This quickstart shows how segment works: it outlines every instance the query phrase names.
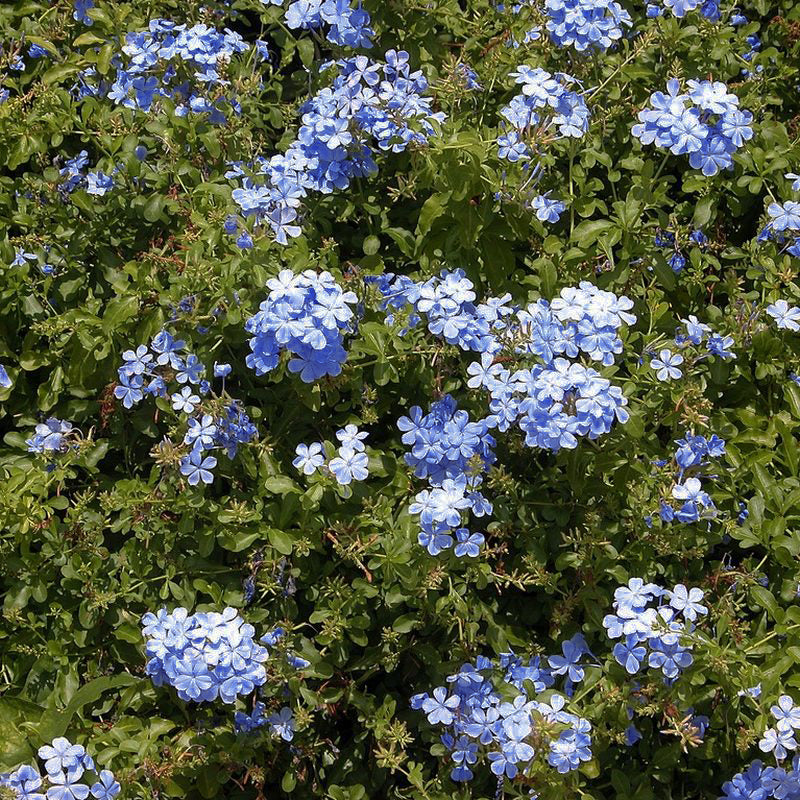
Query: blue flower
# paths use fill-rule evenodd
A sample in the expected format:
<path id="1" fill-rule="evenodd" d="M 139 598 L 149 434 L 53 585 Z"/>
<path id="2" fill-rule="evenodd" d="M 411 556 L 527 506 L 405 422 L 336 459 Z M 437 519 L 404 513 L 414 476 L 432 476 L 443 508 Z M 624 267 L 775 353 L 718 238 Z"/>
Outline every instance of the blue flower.
<path id="1" fill-rule="evenodd" d="M 466 556 L 474 558 L 478 556 L 485 540 L 483 534 L 479 533 L 471 533 L 467 528 L 460 528 L 456 530 L 456 537 L 457 543 L 454 549 L 455 556 L 460 558 Z"/>
<path id="2" fill-rule="evenodd" d="M 316 442 L 309 445 L 303 444 L 298 444 L 295 451 L 297 456 L 293 461 L 293 465 L 307 475 L 311 475 L 320 467 L 325 463 L 325 456 L 323 452 L 323 447 L 321 443 Z"/>
<path id="3" fill-rule="evenodd" d="M 192 390 L 189 386 L 184 386 L 179 393 L 174 393 L 171 398 L 172 402 L 172 406 L 175 411 L 181 411 L 185 413 L 190 414 L 194 411 L 197 405 L 200 401 L 200 397 L 194 394 Z"/>
<path id="4" fill-rule="evenodd" d="M 64 771 L 69 771 L 79 766 L 80 760 L 85 754 L 85 747 L 70 743 L 65 737 L 56 737 L 50 745 L 45 745 L 39 748 L 38 757 L 45 761 L 45 768 L 49 776 Z"/>
<path id="5" fill-rule="evenodd" d="M 0 364 L 0 388 L 7 389 L 13 387 L 13 382 L 9 376 L 6 369 L 4 365 Z"/>
<path id="6" fill-rule="evenodd" d="M 787 201 L 784 205 L 774 202 L 770 204 L 767 210 L 769 215 L 772 219 L 770 223 L 771 229 L 779 232 L 787 230 L 800 231 L 800 203 L 792 201 Z"/>
<path id="7" fill-rule="evenodd" d="M 80 776 L 83 770 L 80 767 L 66 772 L 48 773 L 51 786 L 47 791 L 47 800 L 85 800 L 88 796 L 90 792 L 89 787 L 82 783 L 75 782 Z"/>
<path id="8" fill-rule="evenodd" d="M 708 609 L 699 602 L 704 596 L 703 591 L 696 587 L 689 589 L 683 584 L 677 584 L 671 592 L 667 592 L 670 606 L 677 611 L 682 613 L 687 620 L 693 621 L 697 618 L 698 614 L 703 615 L 708 614 Z"/>
<path id="9" fill-rule="evenodd" d="M 192 418 L 188 420 L 188 428 L 184 437 L 184 443 L 189 444 L 200 450 L 211 447 L 214 443 L 215 434 L 217 433 L 217 427 L 211 415 L 205 414 L 202 419 Z"/>
<path id="10" fill-rule="evenodd" d="M 37 258 L 36 254 L 27 252 L 21 247 L 17 247 L 15 250 L 15 257 L 9 266 L 25 266 L 28 261 L 35 261 Z"/>
<path id="11" fill-rule="evenodd" d="M 798 744 L 794 738 L 792 729 L 790 727 L 784 728 L 777 728 L 770 728 L 766 730 L 763 737 L 758 744 L 761 751 L 766 753 L 771 751 L 777 760 L 783 760 L 787 755 L 787 750 L 797 750 Z"/>
<path id="12" fill-rule="evenodd" d="M 107 174 L 101 171 L 87 173 L 86 180 L 87 184 L 86 188 L 86 192 L 91 195 L 102 196 L 114 187 L 114 182 L 112 176 Z"/>
<path id="13" fill-rule="evenodd" d="M 782 730 L 793 729 L 800 729 L 800 707 L 795 706 L 793 699 L 788 695 L 781 695 L 777 704 L 771 707 L 770 711 L 777 721 L 777 727 Z"/>
<path id="14" fill-rule="evenodd" d="M 800 308 L 790 306 L 784 299 L 780 299 L 771 305 L 767 306 L 766 311 L 776 322 L 778 328 L 797 332 L 796 331 L 800 330 Z"/>
<path id="15" fill-rule="evenodd" d="M 535 197 L 532 202 L 532 207 L 540 221 L 545 221 L 553 223 L 558 221 L 559 217 L 566 207 L 564 203 L 548 197 L 549 193 Z"/>
<path id="16" fill-rule="evenodd" d="M 206 484 L 211 484 L 214 477 L 212 471 L 217 464 L 217 459 L 212 456 L 204 456 L 203 450 L 198 447 L 194 447 L 188 456 L 182 458 L 180 464 L 180 473 L 187 477 L 190 485 L 194 486 L 198 485 L 201 481 Z"/>
<path id="17" fill-rule="evenodd" d="M 286 741 L 293 740 L 295 723 L 291 709 L 288 707 L 283 707 L 280 712 L 270 715 L 267 719 L 271 732 Z"/>
<path id="18" fill-rule="evenodd" d="M 627 635 L 624 643 L 621 642 L 616 644 L 613 649 L 613 654 L 617 662 L 623 666 L 629 674 L 635 674 L 639 670 L 647 652 L 646 648 L 640 644 L 638 636 L 634 635 Z"/>
<path id="19" fill-rule="evenodd" d="M 122 400 L 122 404 L 127 408 L 132 408 L 145 396 L 142 390 L 143 382 L 141 375 L 130 375 L 120 374 L 120 385 L 114 387 L 114 396 L 118 400 Z"/>
<path id="20" fill-rule="evenodd" d="M 680 354 L 672 354 L 670 350 L 666 349 L 662 349 L 659 354 L 659 357 L 651 360 L 650 367 L 657 371 L 657 379 L 662 382 L 674 379 L 679 379 L 683 373 L 678 367 L 684 360 Z"/>
<path id="21" fill-rule="evenodd" d="M 99 774 L 99 781 L 92 785 L 91 790 L 91 794 L 98 800 L 112 800 L 120 792 L 121 788 L 119 783 L 115 778 L 113 773 L 108 770 L 102 770 Z"/>
<path id="22" fill-rule="evenodd" d="M 328 467 L 340 485 L 346 485 L 355 480 L 359 481 L 364 480 L 368 477 L 368 458 L 366 454 L 347 446 L 343 446 L 338 451 L 339 455 L 329 462 Z"/>
<path id="23" fill-rule="evenodd" d="M 453 711 L 458 708 L 460 702 L 458 697 L 454 695 L 447 696 L 447 690 L 443 687 L 438 687 L 433 690 L 433 697 L 425 699 L 422 705 L 422 709 L 426 713 L 429 724 L 436 724 L 441 723 L 447 725 L 451 724 L 454 718 Z"/>
<path id="24" fill-rule="evenodd" d="M 365 448 L 363 441 L 368 435 L 366 431 L 361 431 L 353 424 L 347 424 L 344 428 L 337 431 L 336 436 L 343 447 L 348 447 L 359 452 L 363 452 Z"/>
<path id="25" fill-rule="evenodd" d="M 74 6 L 73 18 L 77 21 L 82 23 L 88 26 L 93 24 L 93 20 L 87 14 L 88 10 L 94 7 L 94 3 L 93 0 L 74 0 L 73 6 Z"/>

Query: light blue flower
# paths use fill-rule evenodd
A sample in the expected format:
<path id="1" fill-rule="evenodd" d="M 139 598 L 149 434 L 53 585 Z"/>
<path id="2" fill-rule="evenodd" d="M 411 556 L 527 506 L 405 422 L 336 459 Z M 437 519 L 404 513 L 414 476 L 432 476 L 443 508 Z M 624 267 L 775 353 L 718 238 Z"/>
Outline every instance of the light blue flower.
<path id="1" fill-rule="evenodd" d="M 677 367 L 685 361 L 680 354 L 673 354 L 669 349 L 662 349 L 659 354 L 658 358 L 653 359 L 650 364 L 651 368 L 657 371 L 657 379 L 662 382 L 682 377 L 682 371 Z"/>

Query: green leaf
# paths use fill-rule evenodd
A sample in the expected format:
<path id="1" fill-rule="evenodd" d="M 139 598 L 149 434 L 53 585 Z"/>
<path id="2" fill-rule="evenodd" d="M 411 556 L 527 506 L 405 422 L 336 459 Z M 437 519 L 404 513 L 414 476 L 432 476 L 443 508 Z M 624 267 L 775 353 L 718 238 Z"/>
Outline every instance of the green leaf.
<path id="1" fill-rule="evenodd" d="M 143 209 L 143 215 L 145 219 L 151 222 L 157 221 L 160 217 L 164 207 L 166 199 L 162 194 L 153 193 L 148 199 Z"/>
<path id="2" fill-rule="evenodd" d="M 51 708 L 45 711 L 35 729 L 41 743 L 48 743 L 57 737 L 64 735 L 70 726 L 73 717 L 87 705 L 94 703 L 108 691 L 132 686 L 143 683 L 143 679 L 137 678 L 125 672 L 114 676 L 97 678 L 90 681 L 75 692 L 65 708 L 61 709 Z"/>
<path id="3" fill-rule="evenodd" d="M 283 555 L 291 555 L 293 548 L 293 538 L 287 533 L 278 529 L 270 528 L 268 532 L 268 537 L 270 542 L 277 551 Z"/>
<path id="4" fill-rule="evenodd" d="M 450 196 L 449 192 L 445 193 L 436 193 L 427 198 L 422 207 L 419 215 L 416 230 L 416 237 L 418 240 L 423 237 L 430 231 L 434 221 L 444 214 L 445 209 L 445 205 Z"/>
<path id="5" fill-rule="evenodd" d="M 139 307 L 138 298 L 134 295 L 127 295 L 116 298 L 110 302 L 103 316 L 102 324 L 103 330 L 107 333 L 114 331 L 124 322 L 134 317 L 138 313 Z"/>
<path id="6" fill-rule="evenodd" d="M 695 228 L 702 228 L 706 226 L 711 219 L 713 211 L 718 200 L 714 194 L 703 198 L 696 204 L 693 219 L 693 224 Z"/>

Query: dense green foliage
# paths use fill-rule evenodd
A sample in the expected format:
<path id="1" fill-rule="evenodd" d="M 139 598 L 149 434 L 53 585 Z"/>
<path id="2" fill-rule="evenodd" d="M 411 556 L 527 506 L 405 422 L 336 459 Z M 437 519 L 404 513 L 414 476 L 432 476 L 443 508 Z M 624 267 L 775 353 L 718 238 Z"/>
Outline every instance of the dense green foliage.
<path id="1" fill-rule="evenodd" d="M 379 154 L 379 172 L 331 194 L 310 196 L 301 235 L 283 246 L 262 232 L 246 250 L 222 226 L 235 207 L 227 164 L 282 152 L 297 135 L 300 103 L 327 82 L 319 62 L 353 52 L 282 23 L 283 9 L 253 0 L 96 2 L 90 27 L 73 19 L 72 2 L 19 0 L 0 6 L 0 74 L 11 95 L 0 107 L 0 357 L 14 384 L 0 391 L 0 768 L 33 761 L 37 747 L 62 734 L 85 745 L 123 784 L 123 797 L 491 798 L 497 779 L 484 767 L 466 787 L 452 783 L 438 733 L 408 702 L 481 653 L 551 654 L 580 630 L 597 658 L 574 701 L 593 726 L 593 758 L 568 777 L 551 770 L 505 784 L 505 797 L 524 797 L 532 787 L 544 798 L 710 798 L 753 758 L 777 696 L 800 688 L 800 606 L 796 597 L 800 548 L 800 387 L 788 375 L 800 370 L 800 340 L 763 313 L 777 299 L 800 302 L 797 261 L 773 242 L 757 243 L 769 203 L 794 198 L 786 173 L 800 169 L 800 11 L 794 3 L 747 3 L 748 25 L 709 22 L 698 13 L 647 19 L 643 3 L 630 6 L 633 31 L 607 52 L 588 55 L 557 48 L 546 36 L 513 49 L 536 17 L 497 12 L 486 0 L 365 0 L 376 36 L 371 58 L 401 47 L 429 80 L 435 109 L 447 115 L 427 145 Z M 390 271 L 421 279 L 455 267 L 465 269 L 480 298 L 509 292 L 522 305 L 586 281 L 633 300 L 638 322 L 621 330 L 625 352 L 601 373 L 623 388 L 632 418 L 603 437 L 556 453 L 527 447 L 518 428 L 497 436 L 497 460 L 484 483 L 494 505 L 479 558 L 432 557 L 417 541 L 418 527 L 407 506 L 424 486 L 404 462 L 397 418 L 450 392 L 473 419 L 487 415 L 487 393 L 467 388 L 467 366 L 477 358 L 418 327 L 402 336 L 403 314 L 387 325 L 377 290 L 362 278 Z M 264 697 L 270 711 L 291 702 L 298 726 L 292 743 L 265 734 L 236 735 L 230 706 L 184 704 L 170 687 L 155 688 L 144 670 L 143 613 L 178 606 L 201 611 L 233 606 L 261 632 L 282 624 L 289 647 L 311 663 L 299 672 L 270 659 Z M 82 69 L 113 80 L 112 59 L 125 35 L 156 18 L 234 28 L 249 42 L 264 38 L 273 58 L 259 62 L 253 49 L 232 58 L 226 76 L 243 109 L 221 125 L 204 114 L 177 116 L 168 100 L 145 112 L 70 91 Z M 167 324 L 205 364 L 232 363 L 226 391 L 240 399 L 260 434 L 231 460 L 221 456 L 212 485 L 189 486 L 178 468 L 184 426 L 165 398 L 126 409 L 113 395 L 123 351 L 147 342 Z M 306 383 L 283 366 L 262 377 L 247 367 L 247 321 L 267 294 L 266 281 L 285 268 L 327 270 L 364 305 L 341 375 Z M 543 185 L 568 206 L 558 223 L 541 223 L 528 209 L 495 200 L 509 165 L 497 156 L 498 113 L 518 90 L 509 74 L 521 64 L 568 72 L 583 82 L 591 122 L 585 138 L 556 140 L 547 147 Z M 709 610 L 693 666 L 669 688 L 655 672 L 631 678 L 614 659 L 602 623 L 617 587 L 631 579 L 702 587 Z M 734 155 L 735 170 L 706 178 L 685 160 L 632 138 L 636 114 L 671 77 L 721 79 L 753 115 L 754 137 Z M 705 485 L 719 512 L 710 523 L 645 523 L 673 486 L 673 468 L 654 466 L 687 431 L 726 439 L 726 453 Z M 298 442 L 328 441 L 348 422 L 368 430 L 369 479 L 344 487 L 322 472 L 306 478 L 292 464 Z M 681 380 L 660 382 L 648 364 L 690 313 L 734 340 L 735 359 L 686 359 Z M 59 191 L 63 163 L 84 148 L 92 169 L 118 170 L 106 195 Z M 54 415 L 78 428 L 77 447 L 53 457 L 26 452 L 35 425 Z M 686 267 L 676 274 L 654 236 L 669 229 L 683 245 L 694 228 L 705 230 L 708 246 L 685 246 Z M 644 738 L 632 748 L 623 743 L 632 681 L 642 689 L 634 720 Z M 696 742 L 681 721 L 690 707 L 711 719 L 703 741 Z M 482 90 L 468 91 L 458 76 L 461 61 L 475 68 Z M 750 62 L 741 59 L 754 32 L 763 44 Z M 11 265 L 20 246 L 39 260 Z M 243 583 L 255 579 L 255 598 L 245 607 Z M 29 44 L 43 46 L 49 56 L 28 58 Z M 760 682 L 760 699 L 736 694 Z M 25 70 L 8 68 L 18 52 Z M 739 524 L 740 500 L 750 514 Z"/>

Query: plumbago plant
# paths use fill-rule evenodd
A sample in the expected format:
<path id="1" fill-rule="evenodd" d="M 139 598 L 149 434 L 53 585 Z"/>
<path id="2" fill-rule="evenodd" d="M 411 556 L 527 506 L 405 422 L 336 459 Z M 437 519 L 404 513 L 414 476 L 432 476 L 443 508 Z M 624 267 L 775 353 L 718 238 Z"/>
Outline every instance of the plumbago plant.
<path id="1" fill-rule="evenodd" d="M 594 0 L 498 2 L 332 0 L 11 0 L 0 7 L 0 787 L 3 798 L 365 798 L 800 798 L 800 451 L 800 11 L 794 3 Z"/>

